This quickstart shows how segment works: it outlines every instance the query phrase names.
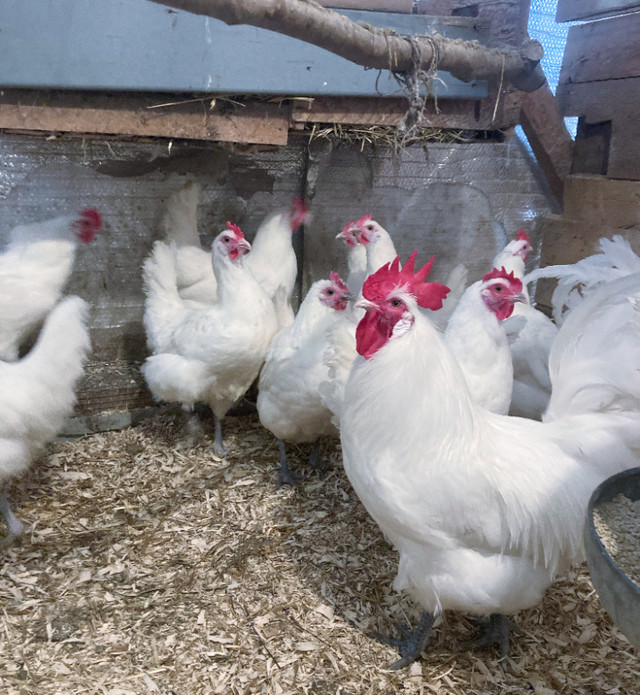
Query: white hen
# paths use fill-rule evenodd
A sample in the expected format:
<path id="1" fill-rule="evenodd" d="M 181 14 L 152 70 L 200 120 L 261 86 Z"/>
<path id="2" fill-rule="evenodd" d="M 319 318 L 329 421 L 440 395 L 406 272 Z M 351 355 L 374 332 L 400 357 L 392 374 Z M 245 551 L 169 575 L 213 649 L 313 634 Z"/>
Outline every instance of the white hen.
<path id="1" fill-rule="evenodd" d="M 459 366 L 419 306 L 434 309 L 441 304 L 443 287 L 425 282 L 425 272 L 413 273 L 413 256 L 400 271 L 396 261 L 365 281 L 362 304 L 367 313 L 357 329 L 358 356 L 347 383 L 340 429 L 345 471 L 362 502 L 401 555 L 395 588 L 408 591 L 425 610 L 417 631 L 403 640 L 392 640 L 402 653 L 395 669 L 414 661 L 426 643 L 436 615 L 449 608 L 491 618 L 490 626 L 496 630 L 503 656 L 508 650 L 508 623 L 503 616 L 536 605 L 558 573 L 582 558 L 582 534 L 589 495 L 602 480 L 617 471 L 637 464 L 640 447 L 640 413 L 634 408 L 568 414 L 549 423 L 493 414 L 474 403 Z M 618 289 L 631 310 L 620 317 L 621 324 L 606 323 L 612 337 L 629 332 L 634 340 L 624 341 L 625 354 L 619 365 L 631 374 L 640 362 L 640 338 L 635 301 L 640 295 L 640 275 L 633 286 Z M 589 388 L 591 370 L 584 364 L 581 386 Z M 589 314 L 582 319 L 599 323 L 601 317 Z M 640 394 L 636 393 L 617 403 L 631 403 Z"/>
<path id="2" fill-rule="evenodd" d="M 510 347 L 503 323 L 514 312 L 514 305 L 525 300 L 522 290 L 522 282 L 503 268 L 495 268 L 479 281 L 475 282 L 464 292 L 447 324 L 443 341 L 459 362 L 471 393 L 477 404 L 495 413 L 508 414 L 511 403 L 513 380 L 513 371 Z"/>
<path id="3" fill-rule="evenodd" d="M 332 273 L 329 279 L 316 281 L 311 287 L 300 307 L 293 324 L 281 330 L 271 343 L 259 378 L 257 407 L 261 423 L 280 440 L 280 460 L 279 483 L 295 484 L 295 479 L 287 464 L 285 442 L 315 442 L 309 462 L 316 468 L 321 465 L 318 449 L 319 438 L 328 435 L 337 435 L 337 430 L 331 421 L 331 413 L 322 402 L 319 391 L 320 384 L 326 379 L 327 368 L 322 361 L 327 344 L 327 332 L 346 308 L 350 297 L 349 289 L 336 273 Z"/>
<path id="4" fill-rule="evenodd" d="M 63 216 L 37 223 L 18 226 L 11 231 L 8 245 L 0 257 L 0 360 L 11 361 L 18 358 L 21 344 L 45 317 L 58 301 L 71 273 L 78 243 L 87 243 L 93 240 L 101 226 L 101 215 L 94 209 L 87 209 L 74 216 Z"/>
<path id="5" fill-rule="evenodd" d="M 297 259 L 292 243 L 292 233 L 310 219 L 308 208 L 302 199 L 295 198 L 288 209 L 270 214 L 260 225 L 253 240 L 251 254 L 245 259 L 245 263 L 273 301 L 281 328 L 292 323 L 294 316 L 291 300 L 297 276 Z M 211 255 L 200 246 L 197 225 L 197 208 L 200 202 L 201 188 L 196 182 L 190 182 L 169 198 L 163 222 L 165 243 L 176 245 L 176 275 L 179 293 L 183 299 L 210 305 L 217 300 L 217 282 L 211 266 Z"/>
<path id="6" fill-rule="evenodd" d="M 157 241 L 143 268 L 143 277 L 146 294 L 144 321 L 148 343 L 154 354 L 145 361 L 142 370 L 151 391 L 158 400 L 179 402 L 190 411 L 197 401 L 208 403 L 213 411 L 215 422 L 214 452 L 220 456 L 227 452 L 222 439 L 222 420 L 228 411 L 244 394 L 258 375 L 270 342 L 279 327 L 272 301 L 243 262 L 243 256 L 251 247 L 238 227 L 228 223 L 228 230 L 220 233 L 212 244 L 212 265 L 217 283 L 217 303 L 212 306 L 195 306 L 181 298 L 177 290 L 175 247 Z"/>
<path id="7" fill-rule="evenodd" d="M 557 279 L 558 283 L 551 298 L 553 316 L 557 324 L 561 325 L 571 310 L 580 304 L 583 299 L 606 282 L 640 272 L 640 258 L 633 250 L 629 242 L 620 235 L 614 235 L 612 239 L 603 238 L 599 240 L 599 252 L 589 256 L 573 264 L 553 265 L 537 269 L 528 274 L 524 279 L 527 284 L 545 278 Z"/>
<path id="8" fill-rule="evenodd" d="M 548 368 L 549 355 L 558 330 L 551 319 L 531 305 L 528 291 L 525 283 L 523 290 L 526 300 L 516 305 L 512 315 L 503 324 L 509 339 L 513 365 L 513 390 L 510 414 L 539 420 L 547 406 L 551 392 L 551 384 Z M 524 230 L 520 230 L 517 235 L 494 259 L 494 267 L 503 266 L 524 284 L 525 270 L 525 263 L 531 250 L 530 239 Z"/>
<path id="9" fill-rule="evenodd" d="M 83 370 L 90 348 L 89 331 L 87 327 L 87 304 L 78 297 L 68 297 L 53 308 L 47 318 L 35 344 L 23 359 L 13 362 L 0 362 L 0 482 L 23 473 L 43 447 L 54 439 L 62 427 L 64 421 L 73 411 L 76 399 L 74 390 Z M 10 539 L 20 535 L 23 525 L 14 515 L 5 496 L 0 494 L 0 510 L 6 522 Z"/>

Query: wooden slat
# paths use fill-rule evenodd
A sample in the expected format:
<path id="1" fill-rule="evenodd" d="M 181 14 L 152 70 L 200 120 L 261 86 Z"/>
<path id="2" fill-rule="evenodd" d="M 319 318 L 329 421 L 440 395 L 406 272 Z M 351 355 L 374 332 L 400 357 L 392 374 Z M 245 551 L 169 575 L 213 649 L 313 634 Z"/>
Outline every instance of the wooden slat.
<path id="1" fill-rule="evenodd" d="M 633 10 L 640 7 L 640 3 L 635 0 L 558 0 L 556 16 L 556 22 L 562 23 L 563 22 L 599 18 Z"/>
<path id="2" fill-rule="evenodd" d="M 437 107 L 431 98 L 427 103 L 424 115 L 424 123 L 426 127 L 469 130 L 494 130 L 511 128 L 517 123 L 521 97 L 520 92 L 511 92 L 502 95 L 497 109 L 495 109 L 495 95 L 493 91 L 487 99 L 479 100 L 453 100 L 439 101 Z M 320 97 L 308 102 L 300 102 L 292 108 L 292 123 L 335 123 L 365 125 L 397 125 L 400 119 L 406 112 L 408 102 L 404 99 L 387 100 L 359 98 Z"/>
<path id="3" fill-rule="evenodd" d="M 318 0 L 319 4 L 334 9 L 344 9 L 374 11 L 406 13 L 410 14 L 412 11 L 413 0 Z"/>
<path id="4" fill-rule="evenodd" d="M 558 85 L 557 96 L 560 108 L 564 116 L 579 116 L 584 118 L 587 123 L 594 124 L 611 121 L 611 135 L 607 175 L 612 178 L 640 180 L 640 137 L 638 137 L 638 118 L 637 113 L 640 102 L 640 78 L 632 78 L 592 83 Z"/>
<path id="5" fill-rule="evenodd" d="M 536 157 L 546 177 L 550 187 L 557 200 L 561 203 L 563 199 L 564 178 L 569 174 L 571 167 L 572 147 L 573 141 L 566 127 L 553 94 L 549 86 L 545 84 L 542 88 L 523 96 L 520 118 L 521 124 Z"/>
<path id="6" fill-rule="evenodd" d="M 571 27 L 569 31 L 559 82 L 562 84 L 588 82 L 597 80 L 618 79 L 640 76 L 640 12 L 623 16 Z"/>
<path id="7" fill-rule="evenodd" d="M 62 93 L 52 94 L 28 90 L 4 90 L 0 99 L 0 128 L 23 130 L 115 134 L 120 135 L 148 136 L 262 144 L 283 145 L 287 143 L 290 118 L 290 107 L 276 104 L 258 103 L 235 107 L 219 99 L 215 108 L 210 108 L 211 99 L 185 101 L 158 108 L 149 108 L 155 105 L 171 102 L 176 97 L 164 95 L 160 97 L 149 95 L 144 97 L 104 96 L 92 94 Z"/>

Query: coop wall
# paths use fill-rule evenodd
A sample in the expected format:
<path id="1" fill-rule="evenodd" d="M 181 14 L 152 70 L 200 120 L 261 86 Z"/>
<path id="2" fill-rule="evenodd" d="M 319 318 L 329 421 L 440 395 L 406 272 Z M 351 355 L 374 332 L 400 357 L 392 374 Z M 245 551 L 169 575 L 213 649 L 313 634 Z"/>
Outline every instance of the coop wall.
<path id="1" fill-rule="evenodd" d="M 301 270 L 293 302 L 297 304 L 310 284 L 333 270 L 346 273 L 346 250 L 335 237 L 346 221 L 370 212 L 390 231 L 402 256 L 417 248 L 424 260 L 436 253 L 435 278 L 441 280 L 458 261 L 467 263 L 472 281 L 484 273 L 495 252 L 522 226 L 529 230 L 535 242 L 541 240 L 541 219 L 551 211 L 546 191 L 531 160 L 519 142 L 432 143 L 409 147 L 398 155 L 390 145 L 375 146 L 318 139 L 310 144 L 307 136 L 292 136 L 288 145 L 277 147 L 235 146 L 194 141 L 140 140 L 0 133 L 0 194 L 2 214 L 0 248 L 13 225 L 44 219 L 91 205 L 101 210 L 105 227 L 94 244 L 81 246 L 67 290 L 90 301 L 93 352 L 80 388 L 76 413 L 65 431 L 76 433 L 126 425 L 156 408 L 139 371 L 147 352 L 142 320 L 144 301 L 140 268 L 154 241 L 162 236 L 160 224 L 168 196 L 190 178 L 202 183 L 203 195 L 198 217 L 202 245 L 207 246 L 228 219 L 240 224 L 251 241 L 263 216 L 305 192 L 311 199 L 313 221 L 293 236 Z"/>

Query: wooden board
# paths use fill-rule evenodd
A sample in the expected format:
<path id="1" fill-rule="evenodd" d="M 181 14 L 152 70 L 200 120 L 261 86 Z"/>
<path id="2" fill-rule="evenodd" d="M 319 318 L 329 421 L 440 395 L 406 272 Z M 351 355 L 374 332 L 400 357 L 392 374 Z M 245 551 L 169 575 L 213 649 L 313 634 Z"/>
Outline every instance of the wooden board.
<path id="1" fill-rule="evenodd" d="M 556 15 L 556 22 L 560 23 L 570 21 L 599 18 L 633 10 L 640 8 L 640 3 L 635 0 L 558 0 Z"/>
<path id="2" fill-rule="evenodd" d="M 584 118 L 587 123 L 596 124 L 611 121 L 611 133 L 607 174 L 610 178 L 640 180 L 640 139 L 638 135 L 638 119 L 637 112 L 640 101 L 640 77 L 626 79 L 612 80 L 594 83 L 570 84 L 558 85 L 557 96 L 561 111 L 564 116 L 578 116 Z"/>
<path id="3" fill-rule="evenodd" d="M 153 136 L 231 142 L 282 145 L 287 144 L 290 118 L 290 107 L 276 104 L 256 103 L 235 107 L 228 101 L 218 99 L 212 109 L 212 99 L 195 100 L 168 95 L 126 96 L 104 96 L 92 93 L 50 92 L 29 90 L 5 90 L 0 97 L 0 128 L 23 130 Z"/>
<path id="4" fill-rule="evenodd" d="M 439 101 L 437 107 L 433 100 L 428 100 L 424 114 L 425 127 L 470 130 L 495 130 L 512 128 L 517 122 L 520 109 L 520 94 L 516 92 L 509 92 L 502 95 L 497 109 L 495 109 L 495 96 L 482 100 L 453 100 Z M 388 100 L 361 98 L 320 97 L 308 102 L 299 101 L 292 109 L 292 124 L 301 123 L 330 123 L 364 125 L 386 125 L 395 126 L 406 111 L 408 102 L 404 99 Z"/>
<path id="5" fill-rule="evenodd" d="M 564 179 L 570 173 L 572 150 L 572 139 L 561 116 L 557 103 L 549 86 L 545 84 L 542 88 L 523 96 L 520 118 L 521 124 L 536 157 L 546 177 L 552 192 L 561 204 L 563 198 Z"/>
<path id="6" fill-rule="evenodd" d="M 221 21 L 138 0 L 28 0 L 2 0 L 0 6 L 0 85 L 16 88 L 33 88 L 111 90 L 139 92 L 222 93 L 228 94 L 394 96 L 400 91 L 390 71 L 367 70 L 328 51 L 282 34 L 246 25 L 230 26 Z M 342 13 L 352 20 L 392 29 L 401 34 L 428 34 L 436 31 L 450 38 L 483 41 L 488 33 L 471 18 L 458 17 L 447 20 L 410 14 L 349 11 L 345 9 Z M 442 71 L 433 86 L 441 98 L 481 98 L 486 96 L 486 81 L 463 82 Z"/>
<path id="7" fill-rule="evenodd" d="M 319 4 L 334 9 L 347 9 L 373 11 L 389 12 L 412 13 L 413 0 L 318 0 Z"/>
<path id="8" fill-rule="evenodd" d="M 640 12 L 571 27 L 568 33 L 567 42 L 559 82 L 561 84 L 588 82 L 611 79 L 620 79 L 640 76 Z"/>

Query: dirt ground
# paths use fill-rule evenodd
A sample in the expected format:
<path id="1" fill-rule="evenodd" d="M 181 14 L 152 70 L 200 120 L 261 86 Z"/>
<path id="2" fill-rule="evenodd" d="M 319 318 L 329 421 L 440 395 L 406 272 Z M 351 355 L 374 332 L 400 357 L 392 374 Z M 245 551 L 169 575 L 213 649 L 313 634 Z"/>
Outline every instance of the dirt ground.
<path id="1" fill-rule="evenodd" d="M 0 691 L 3 695 L 148 694 L 172 695 L 313 693 L 317 695 L 474 694 L 512 693 L 610 695 L 638 693 L 640 666 L 638 650 L 630 646 L 602 609 L 584 566 L 552 587 L 541 606 L 515 616 L 520 630 L 512 636 L 512 655 L 504 667 L 493 652 L 470 652 L 465 643 L 475 628 L 462 615 L 446 615 L 419 662 L 400 672 L 385 669 L 398 655 L 369 636 L 374 631 L 390 634 L 399 620 L 416 621 L 420 609 L 391 588 L 398 559 L 357 499 L 343 472 L 338 443 L 328 441 L 323 452 L 331 468 L 323 479 L 305 465 L 306 448 L 292 451 L 292 465 L 303 477 L 296 488 L 276 487 L 278 444 L 253 415 L 229 418 L 224 432 L 231 453 L 221 461 L 212 455 L 212 432 L 196 448 L 180 451 L 181 418 L 167 411 L 128 429 L 57 442 L 26 476 L 8 489 L 17 513 L 28 527 L 21 544 L 4 550 L 0 566 Z"/>

